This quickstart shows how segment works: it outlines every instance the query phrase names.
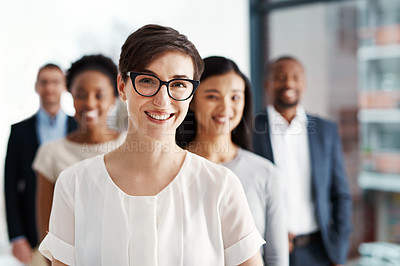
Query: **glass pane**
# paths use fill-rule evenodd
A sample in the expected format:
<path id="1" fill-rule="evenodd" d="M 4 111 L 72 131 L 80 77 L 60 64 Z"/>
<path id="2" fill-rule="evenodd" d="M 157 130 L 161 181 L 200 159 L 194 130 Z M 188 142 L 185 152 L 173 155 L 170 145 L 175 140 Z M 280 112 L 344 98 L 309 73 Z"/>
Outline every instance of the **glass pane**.
<path id="1" fill-rule="evenodd" d="M 386 241 L 399 241 L 400 233 L 391 221 L 399 221 L 398 217 L 387 211 L 389 203 L 380 200 L 368 191 L 394 191 L 393 186 L 400 187 L 400 15 L 400 0 L 359 0 L 355 1 L 342 1 L 304 5 L 273 10 L 263 26 L 268 29 L 268 50 L 269 60 L 285 55 L 294 55 L 305 65 L 308 87 L 302 103 L 309 112 L 335 120 L 339 125 L 344 151 L 346 169 L 353 195 L 353 217 L 355 232 L 351 245 L 350 256 L 360 256 L 357 250 L 360 243 L 377 240 Z M 382 232 L 392 232 L 391 238 L 387 234 Z M 271 0 L 276 3 L 285 1 Z M 364 221 L 368 215 L 369 222 Z M 400 213 L 400 207 L 395 210 Z"/>
<path id="2" fill-rule="evenodd" d="M 376 44 L 380 45 L 391 44 L 400 42 L 400 1 L 396 0 L 366 0 L 364 1 L 359 1 L 359 30 L 360 44 L 363 45 Z"/>

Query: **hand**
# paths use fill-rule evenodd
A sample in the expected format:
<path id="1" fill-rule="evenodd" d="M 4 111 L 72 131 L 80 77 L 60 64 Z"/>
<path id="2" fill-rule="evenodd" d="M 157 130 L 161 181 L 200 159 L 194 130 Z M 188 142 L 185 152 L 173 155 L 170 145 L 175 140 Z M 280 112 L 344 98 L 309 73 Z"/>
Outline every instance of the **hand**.
<path id="1" fill-rule="evenodd" d="M 289 253 L 291 253 L 293 251 L 294 247 L 294 243 L 293 241 L 296 236 L 295 234 L 291 233 L 288 234 L 289 246 Z"/>
<path id="2" fill-rule="evenodd" d="M 12 252 L 14 256 L 15 257 L 21 262 L 26 264 L 31 262 L 32 260 L 32 250 L 30 245 L 26 239 L 24 238 L 20 239 L 19 239 L 12 242 Z"/>

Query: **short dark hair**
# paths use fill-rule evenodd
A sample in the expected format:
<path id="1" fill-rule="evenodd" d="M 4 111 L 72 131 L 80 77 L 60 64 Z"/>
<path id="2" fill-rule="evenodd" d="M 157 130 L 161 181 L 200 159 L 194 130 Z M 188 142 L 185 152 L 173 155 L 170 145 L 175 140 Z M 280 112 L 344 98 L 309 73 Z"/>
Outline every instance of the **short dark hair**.
<path id="1" fill-rule="evenodd" d="M 53 63 L 48 63 L 40 67 L 37 74 L 37 78 L 38 78 L 41 72 L 46 69 L 55 69 L 59 70 L 62 74 L 63 73 L 62 69 L 57 65 Z"/>
<path id="2" fill-rule="evenodd" d="M 245 104 L 242 118 L 239 124 L 231 133 L 232 141 L 243 149 L 250 150 L 252 149 L 252 125 L 251 127 L 253 107 L 252 105 L 251 84 L 249 80 L 240 70 L 234 61 L 224 57 L 216 56 L 212 56 L 204 59 L 205 68 L 200 80 L 202 81 L 212 76 L 221 75 L 225 74 L 231 71 L 233 71 L 241 77 L 245 83 Z M 179 146 L 185 147 L 196 137 L 196 120 L 193 111 L 189 111 L 181 125 L 177 128 L 176 135 L 176 141 Z"/>
<path id="3" fill-rule="evenodd" d="M 68 91 L 71 91 L 71 87 L 74 79 L 77 75 L 85 71 L 93 70 L 101 73 L 105 75 L 109 78 L 114 90 L 114 95 L 118 97 L 117 82 L 116 78 L 118 71 L 117 67 L 111 59 L 101 54 L 95 55 L 88 55 L 84 56 L 75 62 L 71 64 L 71 67 L 67 71 L 66 79 Z"/>
<path id="4" fill-rule="evenodd" d="M 266 71 L 267 75 L 265 76 L 268 77 L 272 74 L 273 70 L 273 67 L 278 63 L 282 61 L 286 61 L 287 60 L 296 62 L 301 65 L 302 68 L 304 68 L 304 67 L 299 59 L 294 56 L 290 55 L 285 55 L 281 56 L 268 62 L 267 68 Z"/>
<path id="5" fill-rule="evenodd" d="M 198 80 L 203 72 L 204 64 L 195 46 L 189 41 L 185 35 L 181 34 L 173 28 L 152 24 L 149 24 L 140 28 L 129 36 L 126 40 L 121 49 L 119 64 L 119 71 L 122 75 L 123 80 L 126 81 L 127 77 L 127 72 L 132 71 L 140 72 L 154 59 L 158 56 L 166 52 L 175 51 L 191 57 L 194 69 L 194 79 Z"/>

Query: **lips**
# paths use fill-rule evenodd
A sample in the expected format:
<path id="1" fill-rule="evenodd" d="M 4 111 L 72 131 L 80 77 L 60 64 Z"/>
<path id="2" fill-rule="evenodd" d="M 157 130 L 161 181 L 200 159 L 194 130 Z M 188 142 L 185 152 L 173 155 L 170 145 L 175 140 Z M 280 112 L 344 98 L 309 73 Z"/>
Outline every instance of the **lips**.
<path id="1" fill-rule="evenodd" d="M 174 114 L 172 113 L 165 113 L 145 111 L 146 115 L 152 119 L 156 120 L 157 121 L 166 121 L 170 119 L 170 118 L 174 116 Z"/>
<path id="2" fill-rule="evenodd" d="M 97 121 L 99 117 L 99 113 L 100 114 L 99 110 L 89 110 L 91 111 L 87 111 L 82 114 L 83 117 L 87 119 L 85 120 L 92 121 Z"/>
<path id="3" fill-rule="evenodd" d="M 213 118 L 212 116 L 213 120 L 219 124 L 224 124 L 230 121 L 231 118 L 228 116 L 213 116 Z"/>
<path id="4" fill-rule="evenodd" d="M 296 97 L 296 90 L 291 89 L 283 91 L 282 95 L 286 97 L 287 97 L 291 98 Z"/>

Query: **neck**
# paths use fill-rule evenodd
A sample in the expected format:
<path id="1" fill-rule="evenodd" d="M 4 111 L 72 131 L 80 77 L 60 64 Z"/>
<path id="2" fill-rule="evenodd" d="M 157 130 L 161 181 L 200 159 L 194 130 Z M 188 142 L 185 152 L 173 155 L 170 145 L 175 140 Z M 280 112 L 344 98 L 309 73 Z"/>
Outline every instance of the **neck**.
<path id="1" fill-rule="evenodd" d="M 60 103 L 52 104 L 48 104 L 41 102 L 41 108 L 44 110 L 52 117 L 56 116 L 58 112 L 60 109 Z"/>
<path id="2" fill-rule="evenodd" d="M 129 130 L 125 142 L 116 150 L 121 161 L 129 162 L 124 165 L 131 165 L 128 167 L 136 170 L 134 171 L 139 171 L 143 169 L 150 172 L 157 171 L 157 169 L 166 169 L 172 165 L 181 164 L 183 160 L 185 152 L 175 142 L 175 138 L 168 138 L 164 140 L 156 140 L 152 139 L 147 136 L 144 136 L 137 132 L 130 132 Z M 152 169 L 147 168 L 151 164 Z"/>
<path id="3" fill-rule="evenodd" d="M 228 162 L 234 159 L 237 153 L 238 147 L 232 141 L 230 134 L 218 134 L 214 135 L 204 134 L 197 134 L 195 138 L 188 146 L 188 150 L 201 156 L 213 162 L 217 163 L 221 163 Z"/>
<path id="4" fill-rule="evenodd" d="M 88 127 L 84 128 L 80 125 L 79 125 L 77 130 L 68 135 L 68 139 L 80 143 L 94 144 L 101 143 L 109 141 L 113 139 L 118 135 L 117 131 L 110 129 L 106 124 L 104 125 L 97 125 L 96 127 L 92 128 Z"/>
<path id="5" fill-rule="evenodd" d="M 286 120 L 290 123 L 295 118 L 297 111 L 297 104 L 296 106 L 288 107 L 283 107 L 277 104 L 274 104 L 274 106 L 275 110 L 281 114 L 285 119 Z"/>

